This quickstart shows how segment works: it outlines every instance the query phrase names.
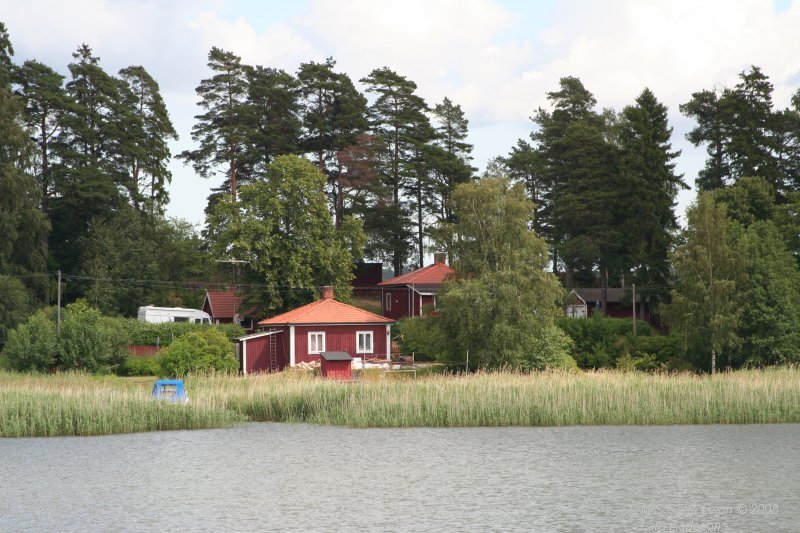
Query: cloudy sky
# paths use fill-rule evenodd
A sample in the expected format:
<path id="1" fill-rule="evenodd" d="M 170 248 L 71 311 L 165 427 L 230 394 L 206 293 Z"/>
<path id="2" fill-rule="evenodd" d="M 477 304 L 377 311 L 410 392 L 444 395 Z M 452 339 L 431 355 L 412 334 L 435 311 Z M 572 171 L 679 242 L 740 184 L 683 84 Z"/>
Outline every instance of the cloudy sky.
<path id="1" fill-rule="evenodd" d="M 800 0 L 561 0 L 313 0 L 297 1 L 231 0 L 81 0 L 73 2 L 37 0 L 0 0 L 0 18 L 8 27 L 18 63 L 34 57 L 66 75 L 72 52 L 83 42 L 89 44 L 109 74 L 129 65 L 141 64 L 157 79 L 181 139 L 172 146 L 174 154 L 192 146 L 190 134 L 196 109 L 195 86 L 209 74 L 206 65 L 207 53 L 213 45 L 239 54 L 245 62 L 296 71 L 300 63 L 334 57 L 338 67 L 356 81 L 377 67 L 387 66 L 417 83 L 421 94 L 432 106 L 446 96 L 463 107 L 469 121 L 476 165 L 482 168 L 490 157 L 506 154 L 517 139 L 528 136 L 532 127 L 529 117 L 535 108 L 547 105 L 545 93 L 557 88 L 560 76 L 578 76 L 602 106 L 622 110 L 647 86 L 670 108 L 674 147 L 684 151 L 677 165 L 690 185 L 704 162 L 704 152 L 688 145 L 683 136 L 693 125 L 678 113 L 678 105 L 688 100 L 694 91 L 735 84 L 738 72 L 758 64 L 775 85 L 775 104 L 784 108 L 800 83 Z M 177 161 L 172 163 L 173 181 L 168 213 L 201 225 L 208 191 L 223 180 L 203 180 Z M 692 199 L 692 191 L 680 197 L 681 209 Z"/>

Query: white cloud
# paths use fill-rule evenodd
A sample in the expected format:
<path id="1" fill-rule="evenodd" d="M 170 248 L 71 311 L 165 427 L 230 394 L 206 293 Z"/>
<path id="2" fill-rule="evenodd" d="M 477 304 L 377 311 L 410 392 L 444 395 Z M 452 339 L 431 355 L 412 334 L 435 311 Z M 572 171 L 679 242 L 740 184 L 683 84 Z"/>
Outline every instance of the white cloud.
<path id="1" fill-rule="evenodd" d="M 800 70 L 800 58 L 795 52 L 800 44 L 800 5 L 795 4 L 785 12 L 776 15 L 771 2 L 758 0 L 728 1 L 623 1 L 597 3 L 587 2 L 560 4 L 554 21 L 557 28 L 569 27 L 571 37 L 561 44 L 564 48 L 555 59 L 541 68 L 551 84 L 561 75 L 579 76 L 602 104 L 620 107 L 630 102 L 647 85 L 673 109 L 690 98 L 692 92 L 719 84 L 734 85 L 739 72 L 753 64 L 760 66 L 776 85 L 776 101 L 787 100 L 782 81 Z"/>
<path id="2" fill-rule="evenodd" d="M 268 66 L 294 72 L 299 64 L 318 54 L 317 50 L 300 34 L 290 25 L 289 21 L 273 24 L 262 32 L 258 32 L 251 23 L 241 17 L 232 22 L 220 18 L 216 12 L 204 11 L 191 21 L 190 27 L 197 31 L 206 51 L 215 46 L 239 55 L 244 63 Z"/>

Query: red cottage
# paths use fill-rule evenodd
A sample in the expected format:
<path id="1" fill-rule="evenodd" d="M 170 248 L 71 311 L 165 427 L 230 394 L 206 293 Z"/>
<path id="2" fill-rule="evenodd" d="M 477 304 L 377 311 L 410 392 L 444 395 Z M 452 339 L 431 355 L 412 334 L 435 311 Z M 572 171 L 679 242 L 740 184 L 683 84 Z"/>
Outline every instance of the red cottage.
<path id="1" fill-rule="evenodd" d="M 567 296 L 566 314 L 571 317 L 580 318 L 586 318 L 602 310 L 602 288 L 574 288 Z M 608 306 L 604 313 L 609 317 L 630 319 L 634 310 L 631 302 L 632 298 L 632 289 L 620 288 L 607 288 L 606 299 Z M 638 319 L 646 321 L 655 327 L 662 327 L 657 318 L 652 314 L 649 300 L 642 301 L 641 294 L 637 292 L 636 299 L 636 313 Z"/>
<path id="2" fill-rule="evenodd" d="M 444 263 L 444 254 L 436 254 L 434 264 L 390 279 L 378 284 L 381 288 L 381 309 L 383 315 L 396 320 L 407 316 L 422 316 L 423 307 L 431 305 L 435 307 L 435 296 L 441 288 L 444 281 L 454 274 L 454 270 Z"/>
<path id="3" fill-rule="evenodd" d="M 261 332 L 239 338 L 237 348 L 242 373 L 248 373 L 283 370 L 287 366 L 294 366 L 299 363 L 319 360 L 322 352 L 345 352 L 352 357 L 389 359 L 390 355 L 391 324 L 394 320 L 333 300 L 333 287 L 324 287 L 321 299 L 283 314 L 258 322 Z"/>
<path id="4" fill-rule="evenodd" d="M 213 292 L 209 291 L 206 294 L 202 310 L 210 315 L 212 324 L 227 324 L 236 323 L 242 326 L 246 331 L 253 331 L 255 330 L 253 317 L 254 309 L 241 310 L 242 298 L 233 291 L 221 291 Z"/>

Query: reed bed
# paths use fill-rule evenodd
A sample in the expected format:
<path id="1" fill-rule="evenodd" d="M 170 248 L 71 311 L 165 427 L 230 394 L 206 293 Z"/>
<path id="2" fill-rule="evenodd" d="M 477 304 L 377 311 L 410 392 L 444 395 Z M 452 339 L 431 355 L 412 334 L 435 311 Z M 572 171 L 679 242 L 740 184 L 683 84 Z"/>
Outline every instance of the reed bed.
<path id="1" fill-rule="evenodd" d="M 119 378 L 100 379 L 80 374 L 64 374 L 49 376 L 0 373 L 0 437 L 80 436 L 101 435 L 150 431 L 226 427 L 245 420 L 243 415 L 205 401 L 202 405 L 176 405 L 151 399 L 149 387 L 132 385 Z"/>
<path id="2" fill-rule="evenodd" d="M 151 382 L 70 374 L 47 376 L 0 373 L 0 436 L 96 435 L 156 430 L 225 427 L 245 420 L 337 425 L 353 427 L 423 427 L 615 425 L 800 423 L 800 368 L 780 368 L 734 372 L 711 376 L 602 372 L 484 373 L 456 376 L 433 375 L 413 381 L 388 380 L 384 382 L 338 383 L 300 372 L 242 377 L 223 375 L 188 378 L 189 405 L 174 405 L 150 399 Z"/>
<path id="3" fill-rule="evenodd" d="M 257 421 L 301 422 L 359 427 L 395 427 L 629 425 L 773 423 L 800 422 L 800 370 L 791 368 L 745 371 L 709 376 L 603 372 L 581 373 L 548 372 L 528 374 L 506 373 L 485 373 L 462 376 L 433 376 L 415 381 L 396 381 L 343 384 L 290 373 L 262 376 L 205 378 L 195 383 L 197 397 L 206 398 Z"/>

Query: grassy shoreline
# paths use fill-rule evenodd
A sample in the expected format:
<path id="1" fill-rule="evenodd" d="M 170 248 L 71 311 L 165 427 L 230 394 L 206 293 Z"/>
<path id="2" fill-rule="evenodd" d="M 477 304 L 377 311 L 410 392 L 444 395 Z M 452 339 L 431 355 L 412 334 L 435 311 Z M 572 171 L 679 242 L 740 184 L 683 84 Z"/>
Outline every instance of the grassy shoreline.
<path id="1" fill-rule="evenodd" d="M 245 421 L 265 421 L 337 425 L 353 427 L 422 427 L 709 424 L 800 423 L 800 368 L 780 368 L 764 370 L 749 370 L 709 376 L 604 372 L 570 373 L 549 372 L 528 374 L 489 373 L 461 376 L 432 376 L 413 381 L 395 381 L 340 384 L 297 372 L 256 376 L 198 376 L 187 379 L 190 404 L 172 405 L 150 399 L 152 380 L 65 374 L 49 376 L 0 372 L 0 437 L 76 435 L 100 435 L 146 431 L 226 427 Z"/>

